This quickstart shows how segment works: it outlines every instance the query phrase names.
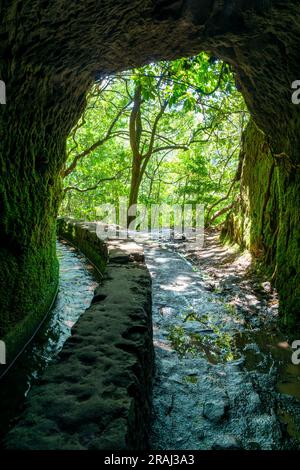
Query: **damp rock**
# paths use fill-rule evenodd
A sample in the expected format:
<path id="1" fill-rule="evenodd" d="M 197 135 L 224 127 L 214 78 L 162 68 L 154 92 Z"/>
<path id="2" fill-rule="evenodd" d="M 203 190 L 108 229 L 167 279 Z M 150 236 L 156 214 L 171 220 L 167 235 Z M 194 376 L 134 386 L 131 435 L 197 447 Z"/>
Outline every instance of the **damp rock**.
<path id="1" fill-rule="evenodd" d="M 203 412 L 203 416 L 209 420 L 214 422 L 218 422 L 224 418 L 226 413 L 226 407 L 224 401 L 218 400 L 220 401 L 211 401 L 204 404 Z"/>
<path id="2" fill-rule="evenodd" d="M 216 441 L 215 442 L 212 447 L 213 450 L 238 450 L 243 449 L 242 443 L 239 439 L 232 435 L 224 435 L 224 436 Z"/>

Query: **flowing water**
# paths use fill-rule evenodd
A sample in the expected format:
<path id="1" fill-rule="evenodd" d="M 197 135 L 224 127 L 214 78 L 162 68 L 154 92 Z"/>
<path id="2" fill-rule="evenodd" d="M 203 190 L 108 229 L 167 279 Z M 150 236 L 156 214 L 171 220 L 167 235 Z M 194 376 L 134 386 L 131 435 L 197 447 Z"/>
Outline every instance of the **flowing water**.
<path id="1" fill-rule="evenodd" d="M 92 299 L 94 290 L 98 284 L 99 276 L 84 256 L 77 252 L 74 248 L 63 242 L 57 242 L 57 253 L 60 265 L 60 278 L 58 294 L 54 305 L 46 320 L 35 337 L 5 376 L 0 381 L 0 440 L 6 434 L 8 430 L 14 423 L 22 411 L 26 397 L 33 384 L 38 382 L 47 366 L 55 357 L 62 347 L 66 340 L 70 336 L 72 327 L 79 317 L 90 304 Z"/>
<path id="2" fill-rule="evenodd" d="M 245 318 L 242 310 L 237 310 L 225 302 L 221 295 L 207 290 L 205 272 L 197 269 L 178 253 L 173 245 L 153 242 L 145 244 L 146 262 L 151 273 L 153 285 L 153 324 L 156 359 L 156 373 L 153 397 L 154 408 L 151 447 L 158 450 L 215 449 L 281 449 L 300 448 L 300 367 L 291 363 L 291 351 L 285 336 L 276 329 L 276 321 L 245 324 Z M 0 382 L 0 439 L 13 426 L 23 409 L 26 396 L 34 383 L 38 382 L 48 364 L 53 360 L 70 334 L 72 326 L 91 301 L 98 279 L 96 274 L 86 259 L 65 243 L 58 243 L 58 254 L 60 265 L 60 288 L 54 307 L 37 335 L 12 368 Z M 271 310 L 266 312 L 266 319 L 274 314 Z M 258 311 L 258 319 L 262 317 L 262 312 Z"/>

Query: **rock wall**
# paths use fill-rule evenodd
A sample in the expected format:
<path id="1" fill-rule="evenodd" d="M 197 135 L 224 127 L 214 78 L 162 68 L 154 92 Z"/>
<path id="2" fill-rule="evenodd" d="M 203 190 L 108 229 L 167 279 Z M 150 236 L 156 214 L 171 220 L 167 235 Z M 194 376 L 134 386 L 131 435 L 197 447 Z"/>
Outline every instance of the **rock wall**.
<path id="1" fill-rule="evenodd" d="M 142 261 L 141 250 L 130 241 L 122 251 L 122 245 L 117 241 L 112 243 L 111 258 L 102 283 L 96 290 L 91 306 L 85 311 L 72 329 L 72 335 L 66 342 L 55 363 L 48 367 L 40 383 L 34 386 L 27 399 L 27 406 L 18 424 L 11 430 L 6 439 L 6 447 L 10 449 L 68 449 L 116 449 L 147 449 L 150 424 L 152 384 L 154 361 L 151 312 L 151 281 L 149 273 Z M 90 259 L 97 265 L 98 256 L 92 255 L 98 243 L 94 223 L 85 228 L 83 223 L 70 222 L 60 223 L 64 237 L 72 232 L 72 242 L 76 244 L 78 234 L 81 250 L 83 238 L 85 250 L 90 245 Z"/>
<path id="2" fill-rule="evenodd" d="M 108 260 L 108 246 L 104 241 L 97 236 L 95 223 L 81 222 L 71 218 L 58 218 L 57 223 L 57 232 L 58 236 L 65 239 L 73 244 L 88 258 L 92 261 L 101 273 L 105 270 Z"/>
<path id="3" fill-rule="evenodd" d="M 204 50 L 227 61 L 232 67 L 239 87 L 257 124 L 268 136 L 273 153 L 279 155 L 292 170 L 280 178 L 280 201 L 282 212 L 278 235 L 278 282 L 281 287 L 281 303 L 286 315 L 292 317 L 299 312 L 299 298 L 294 293 L 294 283 L 283 293 L 285 282 L 297 273 L 300 248 L 298 228 L 299 187 L 300 119 L 299 108 L 291 103 L 291 83 L 300 78 L 300 66 L 298 57 L 300 26 L 300 13 L 297 0 L 230 0 L 226 1 L 214 0 L 61 0 L 24 2 L 20 0 L 0 0 L 0 79 L 6 83 L 7 104 L 0 107 L 0 334 L 18 338 L 15 325 L 19 325 L 19 334 L 26 336 L 26 329 L 22 321 L 28 321 L 30 331 L 45 312 L 55 292 L 58 274 L 54 242 L 55 222 L 61 195 L 60 174 L 66 158 L 65 145 L 66 138 L 84 109 L 86 93 L 92 83 L 106 74 L 162 59 L 190 56 Z"/>
<path id="4" fill-rule="evenodd" d="M 300 255 L 299 251 L 300 235 L 300 213 L 295 206 L 299 207 L 300 199 L 299 172 L 289 165 L 285 157 L 273 155 L 267 136 L 251 120 L 243 136 L 241 155 L 243 162 L 240 184 L 240 196 L 235 211 L 229 214 L 222 234 L 229 237 L 250 250 L 257 260 L 263 263 L 265 269 L 278 289 L 280 298 L 280 311 L 283 323 L 290 326 L 300 323 L 299 309 L 300 303 Z"/>
<path id="5" fill-rule="evenodd" d="M 253 121 L 250 121 L 244 134 L 242 140 L 242 148 L 240 154 L 240 158 L 242 161 L 242 168 L 240 180 L 240 192 L 237 204 L 235 210 L 230 213 L 225 224 L 223 235 L 227 235 L 241 246 L 246 248 L 251 251 L 256 258 L 264 259 L 265 263 L 274 271 L 276 262 L 276 247 L 278 232 L 279 206 L 277 186 L 279 169 L 274 158 L 272 156 L 265 134 L 257 127 Z"/>

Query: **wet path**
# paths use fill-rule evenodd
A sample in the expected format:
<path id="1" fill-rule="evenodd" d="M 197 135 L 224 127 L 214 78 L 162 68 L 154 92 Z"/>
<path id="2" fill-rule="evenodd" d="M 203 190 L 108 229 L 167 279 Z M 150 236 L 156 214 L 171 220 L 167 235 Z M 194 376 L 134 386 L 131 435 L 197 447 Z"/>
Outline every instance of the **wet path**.
<path id="1" fill-rule="evenodd" d="M 47 366 L 61 349 L 66 340 L 71 335 L 71 328 L 79 317 L 90 304 L 94 290 L 98 284 L 97 275 L 93 268 L 88 262 L 86 258 L 80 254 L 72 247 L 64 243 L 57 243 L 57 253 L 60 264 L 60 278 L 59 291 L 55 304 L 46 321 L 32 342 L 25 350 L 11 369 L 0 381 L 0 439 L 4 436 L 21 412 L 23 408 L 25 398 L 33 384 L 38 381 Z"/>
<path id="2" fill-rule="evenodd" d="M 300 448 L 296 438 L 299 434 L 300 403 L 299 399 L 300 385 L 300 368 L 291 364 L 291 350 L 284 348 L 284 340 L 274 329 L 274 324 L 266 325 L 263 331 L 245 323 L 242 311 L 235 310 L 217 295 L 207 290 L 205 275 L 196 269 L 170 247 L 149 244 L 146 248 L 146 262 L 151 273 L 153 282 L 153 324 L 157 371 L 154 389 L 154 417 L 151 447 L 155 449 L 232 449 L 236 448 L 253 449 L 277 449 Z"/>

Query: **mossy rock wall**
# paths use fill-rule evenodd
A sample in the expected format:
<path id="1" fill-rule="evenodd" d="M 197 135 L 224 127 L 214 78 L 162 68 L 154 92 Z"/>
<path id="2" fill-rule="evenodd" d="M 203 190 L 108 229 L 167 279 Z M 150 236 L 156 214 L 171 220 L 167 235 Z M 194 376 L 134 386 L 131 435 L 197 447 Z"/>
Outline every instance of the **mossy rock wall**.
<path id="1" fill-rule="evenodd" d="M 17 324 L 21 335 L 27 329 L 20 323 L 26 319 L 30 331 L 44 314 L 56 290 L 58 274 L 55 252 L 55 224 L 61 193 L 60 174 L 66 159 L 65 144 L 68 134 L 79 118 L 85 105 L 85 96 L 92 83 L 109 74 L 155 61 L 195 55 L 203 49 L 227 61 L 234 71 L 237 83 L 257 124 L 269 137 L 274 153 L 285 154 L 297 165 L 300 160 L 300 119 L 299 108 L 291 103 L 291 83 L 300 78 L 299 47 L 300 13 L 298 0 L 263 0 L 220 1 L 200 0 L 97 0 L 90 2 L 83 0 L 55 0 L 48 2 L 37 0 L 30 2 L 0 0 L 0 79 L 6 83 L 6 104 L 0 107 L 0 336 L 11 334 L 17 339 L 14 328 Z M 298 232 L 299 170 L 278 177 L 278 194 L 281 213 L 278 229 L 276 261 L 278 273 L 277 280 L 281 295 L 282 309 L 287 315 L 299 314 L 298 294 L 299 276 L 299 236 Z M 262 240 L 253 228 L 253 235 L 259 246 L 271 243 L 267 232 Z"/>
<path id="2" fill-rule="evenodd" d="M 12 171 L 12 178 L 7 177 L 0 180 L 0 192 L 4 207 L 1 212 L 0 231 L 0 338 L 6 342 L 7 365 L 22 348 L 38 327 L 48 311 L 55 298 L 58 286 L 58 262 L 56 258 L 56 233 L 55 220 L 59 191 L 57 187 L 49 187 L 48 182 L 34 175 L 22 176 L 17 181 L 18 175 Z M 38 183 L 39 191 L 35 190 Z"/>
<path id="3" fill-rule="evenodd" d="M 45 316 L 54 299 L 58 285 L 58 262 L 56 258 L 56 219 L 61 197 L 61 182 L 60 171 L 65 160 L 65 141 L 72 124 L 68 115 L 73 106 L 74 123 L 76 120 L 76 107 L 78 114 L 84 96 L 77 100 L 73 95 L 71 103 L 66 85 L 64 100 L 53 96 L 53 90 L 48 79 L 39 79 L 41 74 L 28 71 L 28 81 L 23 82 L 11 73 L 9 80 L 7 104 L 0 107 L 0 268 L 0 339 L 6 341 L 7 363 L 9 363 L 29 339 Z M 14 99 L 8 99 L 11 94 L 10 89 L 14 89 Z M 61 121 L 61 112 L 66 116 L 66 122 Z"/>
<path id="4" fill-rule="evenodd" d="M 106 243 L 97 236 L 96 229 L 96 224 L 87 222 L 80 221 L 70 218 L 58 218 L 57 225 L 57 230 L 58 236 L 65 239 L 75 245 L 95 265 L 100 272 L 104 272 L 108 259 L 108 249 Z"/>
<path id="5" fill-rule="evenodd" d="M 32 387 L 26 401 L 25 409 L 19 420 L 5 438 L 5 447 L 9 449 L 36 450 L 140 450 L 149 448 L 149 439 L 152 415 L 152 386 L 154 371 L 154 355 L 152 322 L 151 276 L 142 259 L 142 249 L 131 241 L 111 240 L 109 250 L 110 260 L 101 283 L 96 289 L 90 306 L 80 317 L 72 328 L 71 333 L 55 361 L 47 367 L 40 382 Z M 86 253 L 89 244 L 91 259 L 101 271 L 103 264 L 103 255 L 107 253 L 107 248 L 97 236 L 95 229 L 96 224 L 61 220 L 59 233 L 69 239 Z M 98 247 L 101 263 L 94 257 Z"/>
<path id="6" fill-rule="evenodd" d="M 276 283 L 280 296 L 280 310 L 285 324 L 293 326 L 295 323 L 300 326 L 300 174 L 299 167 L 286 170 L 284 165 L 285 161 L 281 161 L 281 165 L 278 168 L 278 196 L 280 207 L 280 217 L 278 225 L 278 231 L 276 253 Z"/>
<path id="7" fill-rule="evenodd" d="M 300 188 L 299 169 L 290 163 L 288 155 L 277 155 L 273 153 L 266 135 L 251 120 L 248 125 L 243 137 L 241 156 L 243 163 L 240 185 L 240 194 L 236 209 L 228 217 L 224 228 L 223 234 L 250 250 L 256 260 L 260 261 L 266 272 L 279 290 L 280 300 L 280 311 L 284 323 L 289 325 L 300 322 L 300 213 Z"/>

